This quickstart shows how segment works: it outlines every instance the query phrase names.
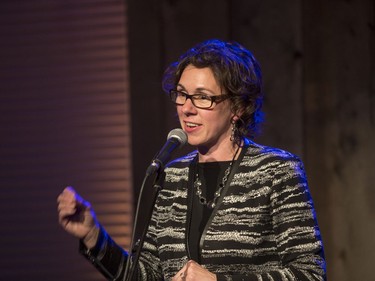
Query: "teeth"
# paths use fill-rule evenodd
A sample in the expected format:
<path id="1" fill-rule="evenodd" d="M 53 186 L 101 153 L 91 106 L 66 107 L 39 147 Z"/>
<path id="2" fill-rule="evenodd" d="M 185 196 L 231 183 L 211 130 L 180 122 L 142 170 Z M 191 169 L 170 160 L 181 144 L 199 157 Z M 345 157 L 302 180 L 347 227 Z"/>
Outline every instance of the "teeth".
<path id="1" fill-rule="evenodd" d="M 185 124 L 189 127 L 196 127 L 199 125 L 192 123 L 187 123 Z"/>

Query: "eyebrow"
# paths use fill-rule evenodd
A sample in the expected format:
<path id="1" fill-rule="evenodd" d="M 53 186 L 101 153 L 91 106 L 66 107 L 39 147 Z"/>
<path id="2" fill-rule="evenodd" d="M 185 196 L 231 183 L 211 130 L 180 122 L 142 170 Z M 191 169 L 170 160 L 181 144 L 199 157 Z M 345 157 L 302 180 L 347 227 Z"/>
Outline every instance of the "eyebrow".
<path id="1" fill-rule="evenodd" d="M 176 88 L 179 87 L 183 88 L 185 91 L 185 87 L 182 85 L 178 83 L 176 86 Z"/>
<path id="2" fill-rule="evenodd" d="M 203 87 L 198 87 L 200 88 L 196 88 L 195 91 L 208 91 L 210 94 L 215 95 L 219 95 L 217 94 L 211 90 L 208 89 Z M 178 83 L 177 86 L 177 87 L 179 86 L 184 90 L 186 91 L 186 89 L 182 84 Z"/>

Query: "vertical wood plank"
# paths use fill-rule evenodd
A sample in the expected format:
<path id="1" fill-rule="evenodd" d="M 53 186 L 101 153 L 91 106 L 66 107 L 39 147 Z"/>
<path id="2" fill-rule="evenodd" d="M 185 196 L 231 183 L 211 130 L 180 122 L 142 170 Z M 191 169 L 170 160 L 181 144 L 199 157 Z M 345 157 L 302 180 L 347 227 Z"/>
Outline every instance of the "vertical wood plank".
<path id="1" fill-rule="evenodd" d="M 375 243 L 372 237 L 375 227 L 373 200 L 375 194 L 373 189 L 375 160 L 375 153 L 373 145 L 375 139 L 374 110 L 374 31 L 370 28 L 374 21 L 374 1 L 304 1 L 304 11 L 305 80 L 306 132 L 305 136 L 307 160 L 311 182 L 319 188 L 316 201 L 325 243 L 328 266 L 329 280 L 373 280 L 372 268 L 371 264 L 375 257 L 374 251 Z"/>
<path id="2" fill-rule="evenodd" d="M 288 5 L 282 1 L 242 1 L 232 1 L 231 30 L 232 38 L 242 43 L 252 51 L 260 63 L 263 73 L 265 96 L 264 110 L 266 115 L 262 135 L 258 138 L 259 142 L 291 151 L 303 158 L 303 107 L 302 84 L 302 63 L 301 6 L 300 1 L 288 1 Z"/>

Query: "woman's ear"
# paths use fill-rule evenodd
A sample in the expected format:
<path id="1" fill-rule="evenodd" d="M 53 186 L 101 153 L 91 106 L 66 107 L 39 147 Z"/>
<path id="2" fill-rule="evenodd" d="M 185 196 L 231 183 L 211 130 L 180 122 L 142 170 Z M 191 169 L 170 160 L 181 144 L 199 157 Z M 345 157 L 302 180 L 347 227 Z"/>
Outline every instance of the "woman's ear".
<path id="1" fill-rule="evenodd" d="M 231 119 L 232 124 L 233 123 L 237 122 L 240 118 L 237 114 L 234 114 Z"/>

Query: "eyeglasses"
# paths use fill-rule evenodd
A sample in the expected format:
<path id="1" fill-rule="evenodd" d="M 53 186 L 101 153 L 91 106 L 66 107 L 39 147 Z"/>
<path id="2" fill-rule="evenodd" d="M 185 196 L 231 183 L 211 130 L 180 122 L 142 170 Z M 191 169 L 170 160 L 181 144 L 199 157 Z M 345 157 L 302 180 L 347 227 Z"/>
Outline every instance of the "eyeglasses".
<path id="1" fill-rule="evenodd" d="M 228 98 L 229 98 L 229 95 L 220 95 L 212 96 L 204 94 L 198 94 L 190 95 L 184 92 L 176 90 L 170 90 L 170 93 L 169 91 L 171 101 L 177 105 L 184 105 L 188 98 L 189 99 L 190 99 L 195 107 L 203 109 L 208 109 L 212 107 L 213 103 L 217 104 L 223 101 Z"/>

